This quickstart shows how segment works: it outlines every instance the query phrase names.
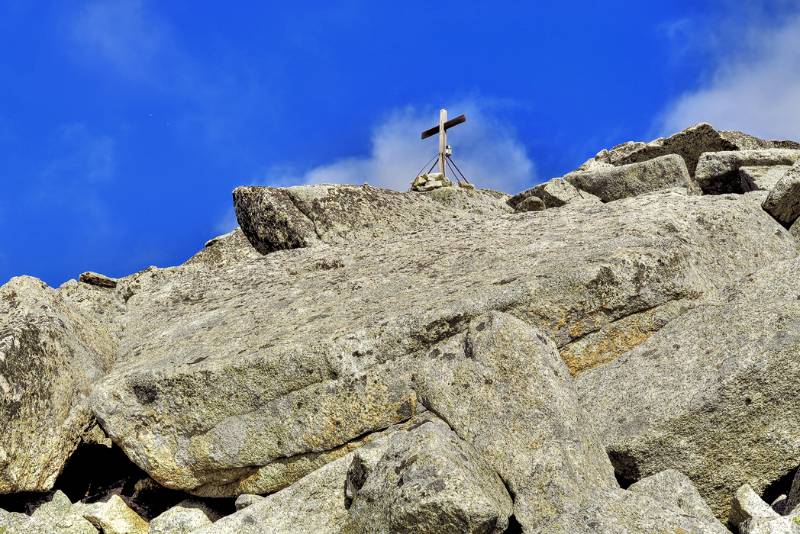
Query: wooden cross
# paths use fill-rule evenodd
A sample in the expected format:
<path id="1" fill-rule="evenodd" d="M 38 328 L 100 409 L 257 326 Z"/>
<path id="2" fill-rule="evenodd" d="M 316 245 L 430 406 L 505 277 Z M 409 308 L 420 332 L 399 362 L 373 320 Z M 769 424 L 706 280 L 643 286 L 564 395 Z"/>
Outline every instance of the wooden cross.
<path id="1" fill-rule="evenodd" d="M 447 121 L 447 109 L 441 109 L 439 115 L 439 124 L 422 132 L 421 137 L 423 140 L 438 133 L 439 135 L 439 152 L 438 159 L 439 169 L 444 179 L 446 176 L 446 159 L 450 154 L 451 148 L 447 145 L 446 138 L 446 131 L 450 128 L 465 122 L 467 117 L 463 114 Z"/>

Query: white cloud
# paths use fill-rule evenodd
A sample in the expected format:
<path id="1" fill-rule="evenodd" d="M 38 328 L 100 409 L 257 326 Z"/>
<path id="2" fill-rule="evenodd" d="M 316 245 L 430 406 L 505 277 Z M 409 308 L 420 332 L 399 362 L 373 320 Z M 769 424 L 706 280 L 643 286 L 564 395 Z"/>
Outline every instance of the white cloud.
<path id="1" fill-rule="evenodd" d="M 111 67 L 119 74 L 126 77 L 144 79 L 151 78 L 161 55 L 170 50 L 166 25 L 152 13 L 142 1 L 137 0 L 90 1 L 80 9 L 73 18 L 71 28 L 71 37 L 92 60 L 99 60 Z"/>
<path id="2" fill-rule="evenodd" d="M 739 43 L 731 42 L 718 57 L 708 82 L 696 90 L 683 95 L 670 105 L 660 122 L 664 133 L 675 132 L 697 122 L 709 122 L 719 128 L 740 130 L 766 138 L 800 138 L 800 16 L 794 15 L 783 17 L 780 26 L 760 24 L 756 27 L 738 29 Z"/>
<path id="3" fill-rule="evenodd" d="M 331 183 L 364 183 L 397 190 L 407 190 L 420 168 L 436 154 L 438 149 L 437 136 L 421 141 L 420 132 L 436 124 L 438 120 L 438 109 L 420 110 L 410 106 L 391 113 L 374 128 L 371 138 L 369 155 L 361 157 L 348 157 L 320 166 L 294 177 L 284 172 L 278 172 L 267 178 L 270 184 Z M 533 182 L 535 172 L 533 163 L 510 126 L 475 102 L 461 102 L 450 107 L 450 117 L 464 112 L 467 116 L 467 122 L 448 131 L 448 142 L 454 149 L 453 159 L 469 180 L 479 187 L 514 192 Z"/>

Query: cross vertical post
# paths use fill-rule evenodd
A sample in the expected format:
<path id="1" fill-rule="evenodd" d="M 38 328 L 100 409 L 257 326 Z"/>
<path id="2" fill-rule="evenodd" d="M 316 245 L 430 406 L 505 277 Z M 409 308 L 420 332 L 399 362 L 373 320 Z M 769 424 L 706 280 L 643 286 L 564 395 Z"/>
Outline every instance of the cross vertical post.
<path id="1" fill-rule="evenodd" d="M 447 121 L 447 109 L 440 109 L 439 120 L 439 171 L 441 172 L 443 179 L 446 177 L 446 145 L 447 147 L 446 138 L 446 131 L 445 124 Z"/>

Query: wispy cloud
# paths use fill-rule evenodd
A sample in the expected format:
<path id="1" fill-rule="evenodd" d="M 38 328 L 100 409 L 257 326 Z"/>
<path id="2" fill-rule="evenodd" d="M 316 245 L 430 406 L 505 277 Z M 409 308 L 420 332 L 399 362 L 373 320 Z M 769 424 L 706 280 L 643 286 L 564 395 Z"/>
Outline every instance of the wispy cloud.
<path id="1" fill-rule="evenodd" d="M 119 75 L 130 78 L 144 80 L 153 77 L 163 54 L 171 50 L 168 26 L 140 0 L 111 0 L 88 2 L 74 14 L 69 35 L 80 51 L 93 61 L 101 61 L 113 69 Z"/>
<path id="2" fill-rule="evenodd" d="M 794 12 L 769 23 L 760 20 L 751 27 L 739 27 L 735 41 L 728 41 L 728 47 L 721 47 L 716 43 L 716 60 L 707 82 L 697 89 L 682 95 L 668 107 L 660 121 L 660 127 L 664 133 L 677 131 L 691 124 L 703 121 L 709 122 L 720 128 L 741 130 L 768 138 L 800 138 L 800 18 L 795 7 Z"/>
<path id="3" fill-rule="evenodd" d="M 113 225 L 105 197 L 113 184 L 116 174 L 115 151 L 115 141 L 107 135 L 92 132 L 82 123 L 62 125 L 49 143 L 52 147 L 50 157 L 39 171 L 31 198 L 37 209 L 46 210 L 56 207 L 61 211 L 65 210 L 79 213 L 89 235 L 99 237 L 110 234 Z"/>
<path id="4" fill-rule="evenodd" d="M 294 183 L 365 183 L 397 190 L 407 190 L 413 178 L 420 169 L 438 150 L 436 137 L 420 141 L 420 132 L 434 125 L 438 119 L 438 110 L 407 107 L 390 112 L 373 130 L 368 154 L 364 156 L 348 157 L 311 169 L 299 175 L 293 175 L 284 171 L 274 171 L 267 181 L 281 184 Z M 517 137 L 512 127 L 476 101 L 455 103 L 450 110 L 451 115 L 466 113 L 468 122 L 448 131 L 448 143 L 454 147 L 453 158 L 469 180 L 480 187 L 514 192 L 534 180 L 535 168 L 524 147 Z"/>

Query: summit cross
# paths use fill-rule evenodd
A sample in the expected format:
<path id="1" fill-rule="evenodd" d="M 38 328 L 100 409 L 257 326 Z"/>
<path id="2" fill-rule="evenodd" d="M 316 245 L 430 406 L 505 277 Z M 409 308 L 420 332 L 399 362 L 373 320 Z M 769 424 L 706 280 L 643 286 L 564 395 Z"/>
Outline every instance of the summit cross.
<path id="1" fill-rule="evenodd" d="M 466 121 L 466 116 L 463 114 L 447 121 L 447 109 L 441 109 L 439 113 L 439 124 L 422 132 L 421 137 L 423 140 L 438 133 L 439 135 L 439 148 L 438 161 L 439 171 L 444 179 L 446 176 L 446 159 L 451 155 L 452 151 L 451 147 L 447 143 L 447 130 Z"/>

